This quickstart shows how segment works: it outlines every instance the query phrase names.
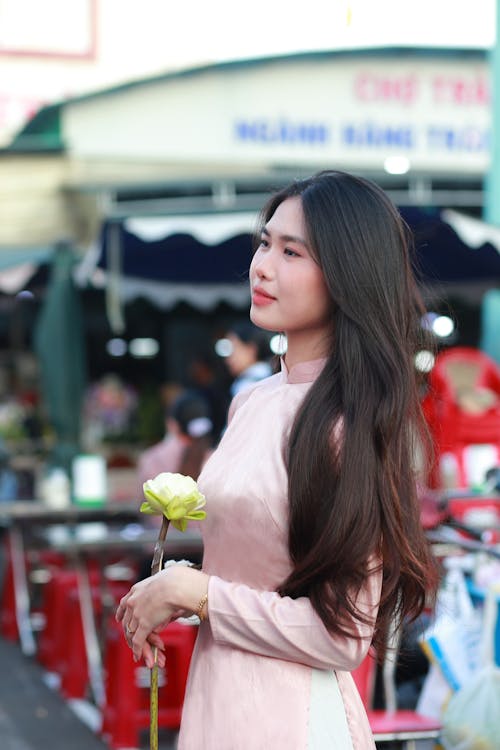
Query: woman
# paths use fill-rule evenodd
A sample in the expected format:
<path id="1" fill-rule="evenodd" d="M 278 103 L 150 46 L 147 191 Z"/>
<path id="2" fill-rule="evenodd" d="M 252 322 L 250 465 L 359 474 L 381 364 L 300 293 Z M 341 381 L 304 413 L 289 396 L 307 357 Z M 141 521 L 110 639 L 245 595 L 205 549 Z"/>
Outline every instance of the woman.
<path id="1" fill-rule="evenodd" d="M 326 172 L 292 184 L 273 197 L 263 211 L 261 235 L 250 268 L 251 320 L 263 329 L 286 332 L 288 346 L 281 372 L 240 393 L 232 402 L 227 431 L 200 476 L 199 485 L 207 498 L 207 519 L 202 523 L 205 549 L 202 571 L 173 567 L 138 585 L 121 601 L 117 614 L 136 658 L 152 665 L 152 647 L 161 643 L 154 630 L 183 611 L 197 612 L 202 620 L 190 670 L 179 742 L 179 750 L 328 750 L 365 750 L 374 746 L 365 712 L 349 672 L 360 664 L 372 643 L 382 656 L 389 622 L 417 618 L 435 584 L 434 567 L 420 524 L 412 464 L 413 440 L 422 428 L 413 361 L 418 342 L 420 311 L 410 263 L 405 227 L 396 209 L 378 186 L 343 172 Z"/>
<path id="2" fill-rule="evenodd" d="M 178 472 L 189 475 L 196 479 L 212 448 L 213 442 L 212 434 L 213 428 L 209 404 L 202 395 L 193 390 L 187 390 L 178 395 L 167 410 L 165 422 L 166 434 L 163 440 L 147 449 L 141 455 L 137 464 L 138 483 L 141 495 L 144 482 L 154 477 L 161 472 Z"/>
<path id="3" fill-rule="evenodd" d="M 213 449 L 213 427 L 210 406 L 203 396 L 193 390 L 186 390 L 177 396 L 166 412 L 166 437 L 160 442 L 150 447 L 140 456 L 137 466 L 137 476 L 139 481 L 138 496 L 142 495 L 143 483 L 163 472 L 180 473 L 197 479 L 203 466 Z M 149 576 L 151 569 L 151 558 L 141 559 L 138 572 L 139 581 Z M 159 529 L 162 520 L 157 516 L 148 516 L 146 524 Z M 191 562 L 197 564 L 201 561 L 197 555 Z"/>

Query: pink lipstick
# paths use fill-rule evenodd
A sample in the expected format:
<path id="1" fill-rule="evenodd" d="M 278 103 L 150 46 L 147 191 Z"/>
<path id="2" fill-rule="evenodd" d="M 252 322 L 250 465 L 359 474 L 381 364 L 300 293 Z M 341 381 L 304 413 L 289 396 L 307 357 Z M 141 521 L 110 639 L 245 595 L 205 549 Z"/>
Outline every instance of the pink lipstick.
<path id="1" fill-rule="evenodd" d="M 252 297 L 252 303 L 258 306 L 265 306 L 270 304 L 275 301 L 275 298 L 268 294 L 264 290 L 259 287 L 253 288 Z"/>

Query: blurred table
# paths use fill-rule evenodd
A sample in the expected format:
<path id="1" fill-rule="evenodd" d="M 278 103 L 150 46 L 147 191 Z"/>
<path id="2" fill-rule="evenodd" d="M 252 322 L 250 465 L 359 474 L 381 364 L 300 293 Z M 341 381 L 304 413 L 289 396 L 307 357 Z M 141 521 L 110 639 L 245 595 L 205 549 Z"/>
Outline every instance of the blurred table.
<path id="1" fill-rule="evenodd" d="M 8 503 L 0 503 L 0 525 L 8 528 L 28 524 L 52 524 L 63 523 L 74 524 L 103 521 L 132 522 L 140 518 L 139 503 L 107 503 L 100 506 L 82 506 L 71 504 L 63 508 L 53 508 L 41 502 L 35 501 L 16 501 Z"/>
<path id="2" fill-rule="evenodd" d="M 77 573 L 78 593 L 82 615 L 91 687 L 97 704 L 101 706 L 104 696 L 100 650 L 97 636 L 87 564 L 89 559 L 98 560 L 103 567 L 107 559 L 118 553 L 124 553 L 128 555 L 151 556 L 159 530 L 146 527 L 137 502 L 131 503 L 120 502 L 91 507 L 72 505 L 62 508 L 53 508 L 36 501 L 17 502 L 0 504 L 0 525 L 6 529 L 8 550 L 12 569 L 15 603 L 15 612 L 21 648 L 25 655 L 33 655 L 37 649 L 30 618 L 31 607 L 29 582 L 26 561 L 26 550 L 30 548 L 54 551 L 63 554 Z M 188 530 L 184 534 L 171 527 L 167 542 L 167 556 L 174 557 L 184 556 L 189 557 L 201 555 L 202 547 L 201 534 L 196 530 Z"/>

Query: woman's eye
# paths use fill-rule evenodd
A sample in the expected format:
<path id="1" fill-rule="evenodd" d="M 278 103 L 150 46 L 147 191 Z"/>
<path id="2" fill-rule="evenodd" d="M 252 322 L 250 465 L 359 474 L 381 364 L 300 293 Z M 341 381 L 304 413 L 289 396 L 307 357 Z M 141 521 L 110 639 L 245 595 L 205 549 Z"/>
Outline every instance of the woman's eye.
<path id="1" fill-rule="evenodd" d="M 292 257 L 299 257 L 299 254 L 295 251 L 289 248 L 285 248 L 284 253 L 286 255 Z"/>
<path id="2" fill-rule="evenodd" d="M 269 246 L 269 242 L 266 239 L 262 238 L 261 239 L 259 244 L 259 248 L 266 248 Z"/>

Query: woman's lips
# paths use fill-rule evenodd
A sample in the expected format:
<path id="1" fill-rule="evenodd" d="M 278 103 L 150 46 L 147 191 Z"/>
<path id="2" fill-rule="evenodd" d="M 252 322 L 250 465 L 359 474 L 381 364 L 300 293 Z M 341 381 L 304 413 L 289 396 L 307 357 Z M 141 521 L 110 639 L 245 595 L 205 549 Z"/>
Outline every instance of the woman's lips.
<path id="1" fill-rule="evenodd" d="M 275 301 L 275 298 L 269 295 L 260 289 L 254 289 L 252 295 L 252 303 L 258 306 L 263 306 L 268 305 Z"/>

